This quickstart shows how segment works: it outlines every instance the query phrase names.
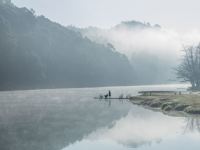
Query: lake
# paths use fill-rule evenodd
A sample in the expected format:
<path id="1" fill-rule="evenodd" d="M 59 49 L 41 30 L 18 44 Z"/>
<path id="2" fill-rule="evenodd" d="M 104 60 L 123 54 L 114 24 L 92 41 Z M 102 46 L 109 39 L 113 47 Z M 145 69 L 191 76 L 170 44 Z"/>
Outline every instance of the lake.
<path id="1" fill-rule="evenodd" d="M 195 150 L 200 150 L 200 119 L 198 116 L 188 117 L 173 117 L 165 115 L 160 112 L 157 112 L 134 105 L 127 100 L 120 101 L 114 99 L 110 101 L 93 99 L 100 94 L 104 94 L 111 90 L 113 97 L 117 97 L 121 94 L 135 96 L 139 90 L 177 90 L 178 88 L 187 87 L 187 85 L 156 85 L 154 86 L 139 86 L 117 87 L 86 88 L 76 89 L 62 89 L 40 90 L 20 91 L 0 92 L 0 150 L 86 150 L 128 150 L 132 149 L 141 150 L 166 150 L 170 149 L 179 150 L 186 150 L 190 149 Z"/>

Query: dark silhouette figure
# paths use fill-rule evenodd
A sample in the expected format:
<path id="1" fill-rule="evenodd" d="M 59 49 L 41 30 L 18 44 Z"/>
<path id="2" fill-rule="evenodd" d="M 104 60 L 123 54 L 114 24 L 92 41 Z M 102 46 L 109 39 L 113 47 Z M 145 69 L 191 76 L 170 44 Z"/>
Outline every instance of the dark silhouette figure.
<path id="1" fill-rule="evenodd" d="M 111 96 L 111 91 L 109 89 L 108 95 L 110 99 Z"/>
<path id="2" fill-rule="evenodd" d="M 110 94 L 107 94 L 103 96 L 105 97 L 103 98 L 107 99 L 109 95 Z"/>

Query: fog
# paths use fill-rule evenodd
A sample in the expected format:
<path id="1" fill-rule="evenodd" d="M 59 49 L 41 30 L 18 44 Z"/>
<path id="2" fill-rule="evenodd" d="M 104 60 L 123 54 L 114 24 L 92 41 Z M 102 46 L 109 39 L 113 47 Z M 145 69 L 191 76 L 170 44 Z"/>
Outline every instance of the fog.
<path id="1" fill-rule="evenodd" d="M 173 82 L 177 82 L 176 73 L 174 69 L 177 67 L 182 57 L 182 50 L 184 46 L 197 44 L 200 40 L 200 30 L 192 25 L 194 21 L 188 29 L 187 24 L 189 19 L 184 23 L 179 20 L 170 20 L 164 17 L 167 14 L 163 13 L 162 19 L 156 16 L 163 11 L 159 10 L 154 11 L 155 15 L 149 15 L 150 19 L 143 18 L 147 14 L 143 12 L 136 14 L 138 9 L 131 9 L 129 5 L 135 4 L 136 1 L 132 2 L 128 0 L 125 3 L 121 1 L 115 3 L 111 0 L 107 2 L 103 1 L 99 2 L 96 1 L 92 2 L 89 0 L 82 2 L 78 0 L 73 1 L 47 2 L 46 0 L 40 1 L 29 1 L 13 0 L 15 6 L 32 8 L 36 11 L 30 11 L 24 8 L 10 7 L 8 10 L 2 11 L 3 20 L 8 20 L 13 26 L 12 33 L 9 33 L 8 25 L 3 23 L 5 28 L 3 32 L 15 35 L 18 34 L 24 38 L 13 37 L 18 41 L 23 42 L 13 42 L 8 35 L 8 41 L 13 43 L 1 46 L 5 49 L 6 45 L 10 50 L 9 45 L 13 45 L 16 49 L 22 49 L 26 51 L 25 42 L 31 51 L 31 58 L 39 60 L 21 64 L 31 64 L 26 68 L 31 68 L 29 72 L 33 70 L 30 66 L 34 64 L 39 73 L 34 79 L 46 82 L 41 85 L 36 84 L 34 87 L 74 87 L 97 86 L 121 85 L 144 84 L 159 84 Z M 11 89 L 12 84 L 2 78 L 3 89 L 7 88 Z M 41 53 L 44 49 L 46 53 L 54 53 L 51 58 L 45 59 L 40 56 L 48 56 Z M 156 7 L 165 10 L 160 2 L 156 2 Z M 6 16 L 6 11 L 10 11 L 14 13 L 10 17 Z M 18 15 L 14 17 L 15 12 L 21 12 L 18 14 L 23 14 L 24 19 Z M 64 50 L 59 56 L 55 49 Z M 18 25 L 18 19 L 22 19 L 23 25 Z M 184 6 L 179 10 L 185 14 L 182 10 L 185 8 L 187 3 L 183 3 Z M 27 24 L 26 32 L 22 26 Z M 56 61 L 57 65 L 48 65 Z M 142 7 L 141 3 L 137 2 L 138 7 Z M 174 16 L 181 17 L 179 12 Z M 26 88 L 33 85 L 22 85 Z M 42 41 L 37 40 L 43 35 Z M 177 6 L 177 0 L 172 7 Z M 148 2 L 149 6 L 153 8 L 152 4 Z M 175 23 L 178 26 L 170 26 Z M 18 32 L 19 29 L 25 33 Z M 66 32 L 59 32 L 64 29 Z M 83 50 L 85 57 L 82 57 Z M 113 9 L 113 4 L 117 5 Z M 44 23 L 48 21 L 48 26 Z M 42 27 L 42 32 L 38 27 Z M 4 77 L 8 77 L 7 72 Z M 167 2 L 166 7 L 170 6 Z M 156 17 L 158 20 L 151 19 Z M 61 24 L 57 24 L 53 21 L 55 21 Z M 25 17 L 30 14 L 29 18 Z M 164 25 L 163 19 L 166 20 Z M 8 64 L 5 60 L 3 63 Z M 25 60 L 20 58 L 17 60 Z M 29 76 L 33 76 L 34 72 Z M 30 24 L 30 17 L 32 19 Z M 175 12 L 174 8 L 171 9 Z M 9 63 L 13 66 L 12 62 Z M 150 23 L 146 22 L 150 20 Z M 32 81 L 30 78 L 28 81 Z M 49 71 L 52 73 L 47 73 Z"/>
<path id="2" fill-rule="evenodd" d="M 191 29 L 191 32 L 182 31 L 178 31 L 160 26 L 159 24 L 152 25 L 149 23 L 145 23 L 137 21 L 125 21 L 118 24 L 111 28 L 107 29 L 103 29 L 95 27 L 82 28 L 76 29 L 78 28 L 71 26 L 67 28 L 69 28 L 77 31 L 82 33 L 82 35 L 97 43 L 103 44 L 106 46 L 113 48 L 113 51 L 116 51 L 126 55 L 133 67 L 140 80 L 144 83 L 160 83 L 172 81 L 176 80 L 175 70 L 174 69 L 179 63 L 182 58 L 182 51 L 184 46 L 192 45 L 196 45 L 200 40 L 200 31 Z"/>
<path id="3" fill-rule="evenodd" d="M 192 0 L 192 2 L 176 0 L 163 1 L 155 0 L 150 1 L 140 0 L 142 1 L 134 0 L 116 1 L 112 0 L 106 1 L 107 0 L 98 1 L 88 0 L 84 1 L 76 0 L 70 0 L 66 1 L 62 0 L 58 2 L 55 1 L 39 0 L 32 1 L 28 0 L 12 0 L 16 5 L 20 7 L 26 6 L 24 7 L 32 8 L 36 11 L 36 15 L 43 15 L 52 20 L 79 32 L 87 39 L 87 38 L 99 44 L 102 44 L 122 54 L 125 54 L 129 60 L 134 70 L 134 77 L 138 84 L 153 84 L 164 83 L 177 80 L 174 69 L 178 64 L 182 57 L 182 52 L 183 46 L 194 45 L 200 41 L 200 30 L 198 29 L 200 22 L 195 18 L 198 18 L 199 10 L 197 7 L 200 3 L 196 0 Z M 136 25 L 131 23 L 132 20 L 135 20 Z M 124 20 L 126 22 L 119 23 Z M 125 25 L 122 23 L 130 23 Z"/>
<path id="4" fill-rule="evenodd" d="M 177 61 L 177 57 L 179 57 L 183 45 L 194 44 L 200 41 L 200 31 L 198 27 L 200 23 L 196 18 L 198 18 L 199 10 L 197 7 L 200 3 L 196 0 L 188 1 L 173 0 L 165 1 L 155 0 L 151 1 L 139 0 L 127 0 L 123 1 L 121 0 L 117 1 L 111 0 L 96 1 L 90 0 L 83 1 L 79 0 L 70 0 L 66 1 L 62 0 L 58 2 L 54 1 L 50 2 L 46 0 L 39 1 L 39 0 L 32 1 L 28 0 L 12 0 L 16 5 L 21 7 L 24 6 L 35 9 L 37 15 L 44 15 L 53 20 L 66 26 L 71 25 L 76 26 L 81 28 L 84 27 L 86 28 L 90 26 L 104 28 L 100 31 L 93 32 L 95 31 L 89 32 L 85 35 L 88 36 L 93 40 L 98 37 L 104 38 L 103 40 L 109 41 L 115 46 L 116 50 L 127 55 L 130 59 L 132 57 L 133 53 L 146 51 L 144 52 L 154 55 L 154 54 L 163 59 L 170 57 L 173 62 Z M 121 28 L 117 30 L 112 28 L 108 29 L 122 21 L 133 20 L 144 21 L 148 21 L 162 26 L 162 28 L 158 30 L 151 29 L 135 30 L 131 30 L 127 28 Z"/>
<path id="5" fill-rule="evenodd" d="M 139 150 L 149 148 L 155 150 L 165 148 L 170 149 L 171 144 L 176 144 L 171 149 L 178 146 L 188 149 L 199 150 L 200 128 L 200 118 L 191 116 L 199 113 L 198 104 L 196 100 L 197 93 L 186 92 L 190 84 L 178 84 L 177 75 L 179 70 L 178 63 L 181 59 L 183 46 L 198 44 L 200 40 L 200 30 L 192 26 L 198 24 L 194 17 L 182 20 L 174 19 L 186 14 L 184 8 L 188 7 L 186 2 L 182 2 L 180 12 L 176 13 L 180 0 L 176 0 L 171 8 L 172 0 L 163 3 L 158 0 L 147 1 L 143 0 L 100 0 L 61 0 L 57 1 L 41 0 L 0 0 L 0 134 L 0 150 L 57 150 L 102 149 L 126 150 L 132 148 Z M 200 87 L 200 80 L 196 74 L 200 59 L 195 58 L 195 64 L 192 50 L 190 56 L 192 67 L 187 59 L 187 72 L 183 72 L 191 82 L 193 88 L 193 82 Z M 149 97 L 145 100 L 145 93 L 154 93 L 158 93 L 158 97 Z M 192 104 L 187 103 L 186 98 L 191 93 Z M 166 116 L 165 113 L 170 115 L 185 116 L 179 117 Z M 195 6 L 199 3 L 195 1 L 191 6 Z M 192 77 L 186 73 L 192 72 Z M 150 105 L 153 110 L 147 110 Z M 183 102 L 178 103 L 183 97 Z M 195 14 L 190 12 L 188 16 Z M 197 50 L 194 54 L 200 54 Z M 142 98 L 138 97 L 141 92 Z M 182 142 L 187 138 L 187 142 Z M 178 71 L 174 72 L 176 67 Z"/>
<path id="6" fill-rule="evenodd" d="M 101 29 L 89 27 L 85 31 L 84 29 L 83 35 L 88 37 L 92 40 L 106 45 L 109 42 L 114 45 L 115 49 L 121 53 L 125 54 L 130 60 L 134 54 L 143 52 L 149 54 L 159 57 L 164 60 L 169 60 L 175 62 L 180 58 L 183 47 L 184 46 L 197 44 L 200 40 L 200 31 L 198 30 L 193 30 L 186 32 L 179 32 L 171 29 L 163 28 L 151 28 L 153 27 L 146 28 L 142 28 L 132 27 L 134 28 L 124 27 L 116 28 L 116 27 L 109 29 Z"/>
<path id="7" fill-rule="evenodd" d="M 165 27 L 180 30 L 185 30 L 193 28 L 199 29 L 200 21 L 196 18 L 199 18 L 200 11 L 199 6 L 200 2 L 197 0 L 167 0 L 150 0 L 152 1 L 144 0 L 100 0 L 62 0 L 56 1 L 42 0 L 11 0 L 18 6 L 25 6 L 28 8 L 32 8 L 36 10 L 37 14 L 46 16 L 52 20 L 60 23 L 66 26 L 72 24 L 80 27 L 95 26 L 108 28 L 124 20 L 134 20 L 146 21 L 159 24 Z"/>

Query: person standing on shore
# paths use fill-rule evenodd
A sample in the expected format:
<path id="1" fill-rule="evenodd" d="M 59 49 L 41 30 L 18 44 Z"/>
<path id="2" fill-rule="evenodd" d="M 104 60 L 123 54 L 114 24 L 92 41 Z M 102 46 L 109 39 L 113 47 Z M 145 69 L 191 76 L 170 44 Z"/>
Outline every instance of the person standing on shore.
<path id="1" fill-rule="evenodd" d="M 108 95 L 110 99 L 111 96 L 111 91 L 109 89 Z"/>

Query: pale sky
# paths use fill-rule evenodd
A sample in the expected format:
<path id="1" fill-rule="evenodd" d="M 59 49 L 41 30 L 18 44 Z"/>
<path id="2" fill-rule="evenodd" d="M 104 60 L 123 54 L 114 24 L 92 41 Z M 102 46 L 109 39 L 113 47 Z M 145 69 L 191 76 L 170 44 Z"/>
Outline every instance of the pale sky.
<path id="1" fill-rule="evenodd" d="M 122 21 L 131 20 L 135 20 L 143 22 L 149 22 L 152 24 L 159 24 L 163 27 L 165 27 L 178 30 L 179 29 L 183 30 L 194 29 L 200 30 L 200 0 L 12 0 L 14 4 L 20 7 L 25 6 L 28 8 L 33 8 L 38 15 L 43 15 L 52 20 L 62 24 L 66 26 L 69 25 L 73 25 L 81 27 L 94 26 L 105 28 L 108 28 L 117 24 Z"/>

